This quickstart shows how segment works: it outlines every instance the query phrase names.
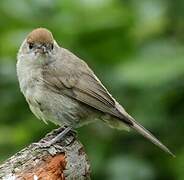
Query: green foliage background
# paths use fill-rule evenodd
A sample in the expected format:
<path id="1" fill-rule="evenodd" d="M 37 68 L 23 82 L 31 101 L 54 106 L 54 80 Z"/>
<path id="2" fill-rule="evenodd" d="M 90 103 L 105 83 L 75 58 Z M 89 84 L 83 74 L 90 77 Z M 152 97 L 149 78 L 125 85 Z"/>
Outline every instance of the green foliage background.
<path id="1" fill-rule="evenodd" d="M 0 161 L 4 160 L 27 145 L 38 140 L 55 127 L 51 123 L 47 126 L 33 116 L 19 90 L 16 74 L 16 54 L 21 43 L 27 34 L 36 27 L 45 27 L 50 29 L 60 45 L 71 50 L 86 61 L 113 95 L 128 111 L 134 117 L 147 128 L 151 130 L 154 134 L 176 154 L 176 158 L 171 158 L 138 134 L 116 131 L 98 123 L 78 129 L 80 138 L 85 147 L 92 165 L 92 179 L 122 180 L 184 180 L 184 79 L 184 0 L 178 0 L 128 0 L 79 0 L 75 1 L 67 0 L 21 0 L 17 1 L 7 0 L 1 0 L 0 11 L 0 130 Z"/>

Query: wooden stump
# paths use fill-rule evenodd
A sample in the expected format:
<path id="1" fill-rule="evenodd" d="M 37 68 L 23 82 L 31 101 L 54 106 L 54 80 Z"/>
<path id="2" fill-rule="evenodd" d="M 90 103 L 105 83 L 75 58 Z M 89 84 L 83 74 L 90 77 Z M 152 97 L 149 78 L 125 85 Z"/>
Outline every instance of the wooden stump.
<path id="1" fill-rule="evenodd" d="M 68 133 L 61 141 L 56 143 L 49 147 L 45 148 L 41 148 L 36 144 L 32 144 L 22 150 L 4 162 L 0 167 L 0 179 L 5 180 L 83 180 L 90 179 L 90 165 L 86 154 L 83 146 L 76 137 L 75 133 Z M 39 142 L 48 141 L 54 138 L 62 129 L 55 130 L 50 133 L 44 138 Z"/>

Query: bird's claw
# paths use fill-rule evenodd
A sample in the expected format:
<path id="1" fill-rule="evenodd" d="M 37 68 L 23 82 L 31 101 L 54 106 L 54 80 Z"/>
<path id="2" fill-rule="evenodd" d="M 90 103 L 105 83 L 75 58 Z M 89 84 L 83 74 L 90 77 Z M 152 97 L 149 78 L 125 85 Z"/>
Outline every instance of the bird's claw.
<path id="1" fill-rule="evenodd" d="M 44 141 L 46 142 L 41 142 L 33 143 L 33 145 L 34 145 L 38 148 L 47 148 L 51 146 L 52 144 L 53 143 L 49 142 Z"/>

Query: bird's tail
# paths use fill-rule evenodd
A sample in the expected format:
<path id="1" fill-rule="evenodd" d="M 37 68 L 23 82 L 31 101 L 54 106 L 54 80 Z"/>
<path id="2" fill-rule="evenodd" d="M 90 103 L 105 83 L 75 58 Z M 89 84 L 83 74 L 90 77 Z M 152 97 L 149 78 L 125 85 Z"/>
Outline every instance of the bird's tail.
<path id="1" fill-rule="evenodd" d="M 122 106 L 117 103 L 116 106 L 117 109 L 120 114 L 119 118 L 115 117 L 116 118 L 112 118 L 112 117 L 107 119 L 107 117 L 102 119 L 111 127 L 114 128 L 121 130 L 124 129 L 129 130 L 129 128 L 131 128 L 135 130 L 149 140 L 154 144 L 160 148 L 167 153 L 174 157 L 176 156 L 163 144 L 150 132 L 146 129 L 133 118 L 128 114 Z"/>
<path id="2" fill-rule="evenodd" d="M 176 156 L 164 145 L 151 133 L 147 130 L 140 124 L 133 119 L 133 118 L 129 116 L 130 119 L 132 123 L 133 124 L 129 126 L 134 129 L 139 133 L 149 140 L 154 144 L 160 148 L 167 153 L 174 157 Z"/>

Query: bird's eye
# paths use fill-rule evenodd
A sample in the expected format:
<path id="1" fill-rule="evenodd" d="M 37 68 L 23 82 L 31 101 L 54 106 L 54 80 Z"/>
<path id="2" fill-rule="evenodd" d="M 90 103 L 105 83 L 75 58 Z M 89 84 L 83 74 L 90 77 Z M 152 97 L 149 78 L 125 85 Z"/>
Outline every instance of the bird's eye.
<path id="1" fill-rule="evenodd" d="M 34 43 L 29 43 L 29 49 L 32 49 L 34 45 L 32 44 Z"/>
<path id="2" fill-rule="evenodd" d="M 54 46 L 55 45 L 51 44 L 51 48 L 53 51 Z"/>

